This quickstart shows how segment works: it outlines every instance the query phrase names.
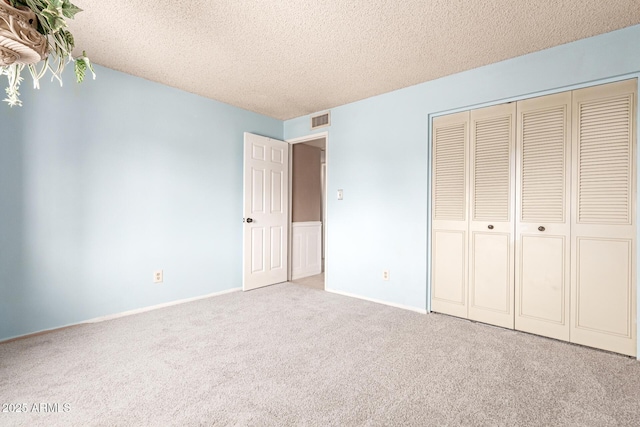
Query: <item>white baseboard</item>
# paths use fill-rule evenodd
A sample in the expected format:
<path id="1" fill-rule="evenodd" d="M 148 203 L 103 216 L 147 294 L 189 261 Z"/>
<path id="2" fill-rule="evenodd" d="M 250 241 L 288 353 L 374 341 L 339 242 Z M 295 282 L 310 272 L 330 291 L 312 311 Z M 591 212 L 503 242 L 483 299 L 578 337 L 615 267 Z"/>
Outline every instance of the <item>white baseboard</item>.
<path id="1" fill-rule="evenodd" d="M 243 290 L 241 288 L 234 288 L 226 290 L 201 296 L 178 300 L 156 305 L 141 308 L 99 317 L 80 322 L 79 324 L 88 323 L 98 323 L 100 322 L 128 316 L 154 310 L 199 300 L 222 295 Z"/>
<path id="2" fill-rule="evenodd" d="M 99 317 L 79 322 L 67 324 L 65 325 L 53 328 L 45 329 L 27 334 L 19 335 L 0 340 L 1 343 L 31 336 L 37 335 L 48 332 L 52 332 L 61 329 L 84 324 L 97 323 L 110 320 L 159 309 L 181 304 L 218 296 L 243 290 L 240 288 L 233 288 L 230 289 L 205 295 L 201 296 L 178 300 L 160 304 L 127 311 Z"/>
<path id="3" fill-rule="evenodd" d="M 421 309 L 414 307 L 389 302 L 365 297 L 358 295 L 336 290 L 325 288 L 325 291 L 340 295 L 354 298 L 385 305 L 415 312 L 422 314 L 426 314 L 428 313 L 426 309 Z"/>

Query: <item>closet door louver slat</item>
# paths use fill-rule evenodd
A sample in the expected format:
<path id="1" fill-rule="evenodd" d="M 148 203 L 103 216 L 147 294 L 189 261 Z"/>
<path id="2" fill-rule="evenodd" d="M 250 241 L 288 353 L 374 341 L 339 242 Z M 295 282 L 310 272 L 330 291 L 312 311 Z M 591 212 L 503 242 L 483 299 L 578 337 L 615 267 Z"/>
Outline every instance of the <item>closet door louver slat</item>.
<path id="1" fill-rule="evenodd" d="M 580 103 L 578 107 L 579 130 L 578 141 L 578 223 L 631 224 L 631 179 L 632 165 L 630 137 L 632 131 L 630 119 L 632 108 L 632 98 L 627 95 L 597 101 Z M 606 132 L 595 132 L 600 129 L 606 130 Z"/>
<path id="2" fill-rule="evenodd" d="M 465 173 L 467 130 L 466 122 L 443 127 L 435 127 L 434 132 L 434 191 L 434 220 L 455 220 L 464 221 L 466 214 L 466 190 Z"/>
<path id="3" fill-rule="evenodd" d="M 473 178 L 474 182 L 473 215 L 473 220 L 508 221 L 510 208 L 510 161 L 511 149 L 510 142 L 513 124 L 510 116 L 500 116 L 498 117 L 475 122 L 474 132 L 475 138 L 474 154 L 475 166 Z"/>
<path id="4" fill-rule="evenodd" d="M 565 160 L 567 105 L 547 110 L 527 112 L 520 111 L 522 127 L 520 153 L 522 161 L 521 175 L 522 183 L 520 187 L 522 200 L 521 208 L 522 212 L 521 217 L 524 222 L 542 221 L 547 222 L 563 222 L 565 215 L 565 185 L 566 181 Z M 540 204 L 540 200 L 545 200 L 544 206 Z"/>

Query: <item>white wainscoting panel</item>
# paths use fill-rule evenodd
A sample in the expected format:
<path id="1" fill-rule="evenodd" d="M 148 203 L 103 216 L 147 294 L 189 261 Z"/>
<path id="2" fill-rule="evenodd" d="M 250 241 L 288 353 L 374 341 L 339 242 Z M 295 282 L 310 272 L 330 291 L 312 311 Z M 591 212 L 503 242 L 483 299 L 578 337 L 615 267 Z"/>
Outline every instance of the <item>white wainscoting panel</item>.
<path id="1" fill-rule="evenodd" d="M 292 280 L 315 275 L 322 273 L 322 221 L 314 221 L 312 222 L 296 222 L 292 223 Z"/>

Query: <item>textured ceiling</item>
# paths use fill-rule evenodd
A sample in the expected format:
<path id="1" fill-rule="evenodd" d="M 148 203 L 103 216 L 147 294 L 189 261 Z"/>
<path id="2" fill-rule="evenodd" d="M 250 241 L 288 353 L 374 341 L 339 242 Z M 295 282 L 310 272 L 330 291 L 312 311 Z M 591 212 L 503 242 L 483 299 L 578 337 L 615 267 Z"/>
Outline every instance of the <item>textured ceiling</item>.
<path id="1" fill-rule="evenodd" d="M 421 0 L 216 0 L 160 1 L 138 0 L 73 0 L 83 10 L 70 25 L 79 50 L 85 50 L 95 63 L 279 119 L 293 118 L 546 48 L 640 23 L 640 0 Z"/>

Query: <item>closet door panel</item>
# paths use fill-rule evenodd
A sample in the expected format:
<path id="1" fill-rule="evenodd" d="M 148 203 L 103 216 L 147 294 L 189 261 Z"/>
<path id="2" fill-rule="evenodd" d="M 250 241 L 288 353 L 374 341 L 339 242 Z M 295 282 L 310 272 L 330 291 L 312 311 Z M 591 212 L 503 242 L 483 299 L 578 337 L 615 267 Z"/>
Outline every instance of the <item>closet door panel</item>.
<path id="1" fill-rule="evenodd" d="M 571 91 L 518 102 L 516 201 L 515 320 L 515 329 L 569 341 L 570 271 L 570 149 Z"/>
<path id="2" fill-rule="evenodd" d="M 513 245 L 514 225 L 513 211 L 514 199 L 514 190 L 513 179 L 515 171 L 515 163 L 514 159 L 516 104 L 511 103 L 471 111 L 471 151 L 470 155 L 471 191 L 471 216 L 469 224 L 470 241 L 469 272 L 469 318 L 475 320 L 508 328 L 514 328 L 513 309 L 514 296 L 513 289 L 513 277 L 514 249 Z"/>
<path id="3" fill-rule="evenodd" d="M 631 293 L 628 285 L 632 272 L 632 241 L 628 239 L 608 239 L 578 238 L 576 243 L 577 259 L 577 281 L 580 285 L 577 289 L 575 310 L 576 324 L 578 328 L 620 337 L 629 337 L 631 333 Z"/>
<path id="4" fill-rule="evenodd" d="M 433 269 L 432 307 L 433 311 L 444 313 L 467 318 L 467 288 L 466 284 L 467 238 L 466 231 L 434 230 L 432 239 L 434 251 L 432 271 Z"/>
<path id="5" fill-rule="evenodd" d="M 488 312 L 480 314 L 486 318 L 493 312 L 496 316 L 495 323 L 502 325 L 502 316 L 511 313 L 511 296 L 510 287 L 512 283 L 510 262 L 512 258 L 510 253 L 511 247 L 511 233 L 494 233 L 474 231 L 472 235 L 471 253 L 473 268 L 471 272 L 473 283 L 470 298 L 473 308 Z"/>
<path id="6" fill-rule="evenodd" d="M 568 296 L 569 282 L 567 278 L 569 267 L 564 261 L 569 252 L 567 243 L 564 236 L 547 237 L 529 236 L 522 236 L 519 245 L 519 261 L 520 273 L 517 277 L 518 286 L 516 290 L 516 329 L 549 336 L 550 332 L 545 333 L 544 328 L 548 322 L 556 325 L 567 326 L 555 338 L 568 340 L 568 311 L 565 306 L 568 302 Z M 543 322 L 543 325 L 529 326 L 532 321 Z"/>
<path id="7" fill-rule="evenodd" d="M 571 297 L 571 341 L 577 343 L 635 356 L 636 352 L 636 232 L 636 133 L 637 81 L 636 79 L 573 91 L 573 159 Z"/>
<path id="8" fill-rule="evenodd" d="M 433 125 L 432 204 L 432 269 L 431 276 L 432 290 L 431 307 L 434 311 L 466 318 L 467 312 L 468 276 L 467 272 L 468 236 L 468 173 L 469 111 L 457 114 L 434 118 Z"/>

